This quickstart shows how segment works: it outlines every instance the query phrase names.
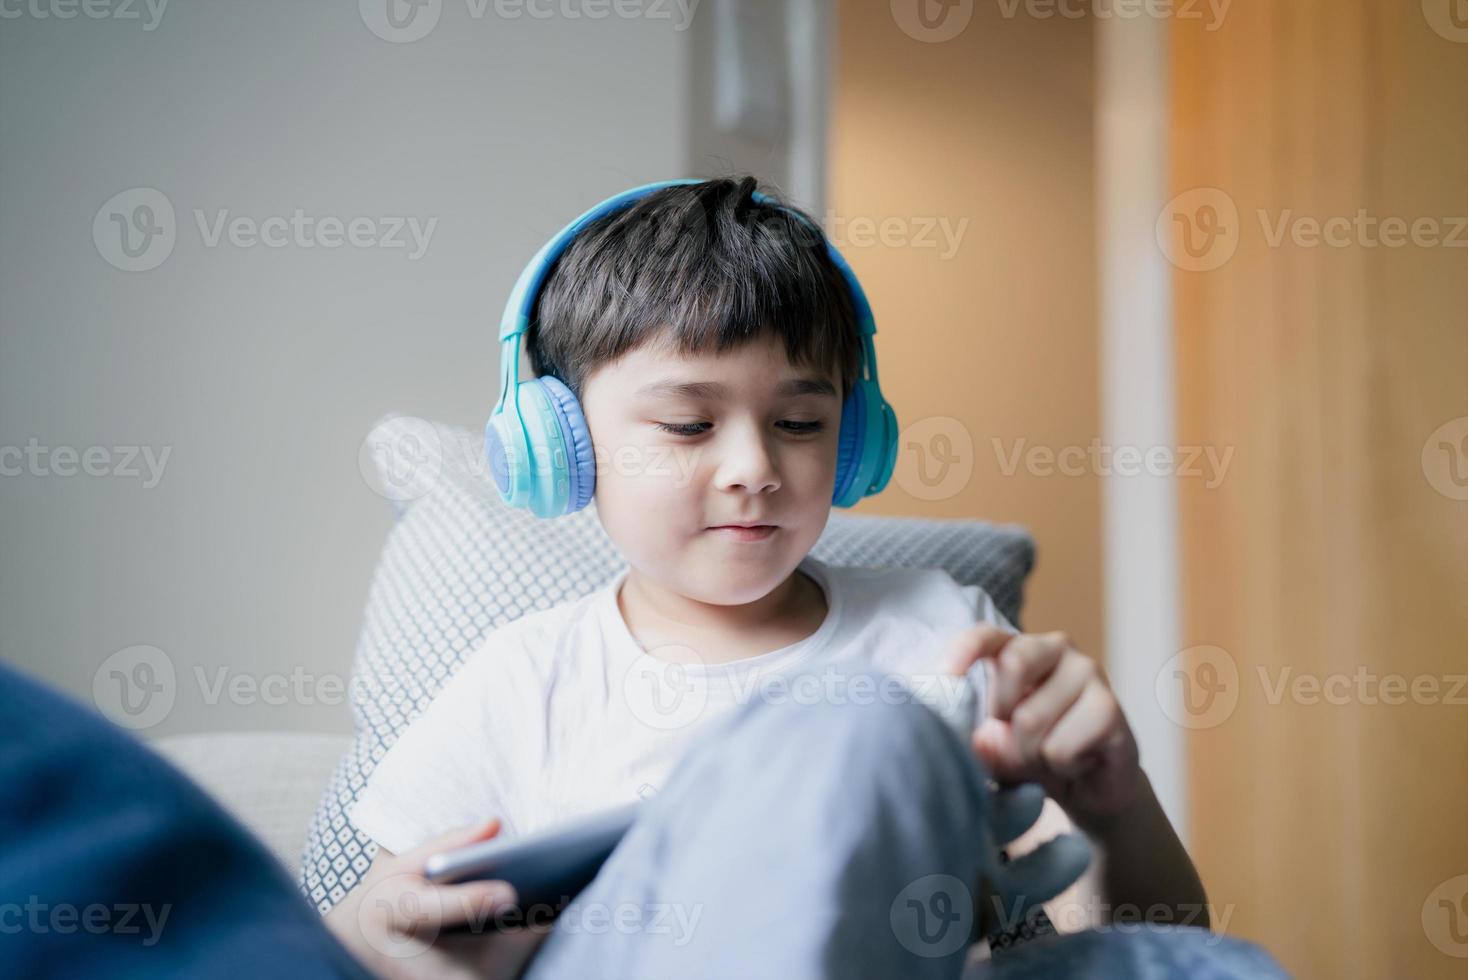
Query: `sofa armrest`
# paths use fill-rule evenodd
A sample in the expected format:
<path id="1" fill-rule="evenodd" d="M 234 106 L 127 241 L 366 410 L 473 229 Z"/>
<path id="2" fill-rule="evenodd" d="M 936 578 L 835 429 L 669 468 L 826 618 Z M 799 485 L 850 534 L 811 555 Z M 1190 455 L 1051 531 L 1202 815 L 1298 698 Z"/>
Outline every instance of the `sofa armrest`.
<path id="1" fill-rule="evenodd" d="M 307 828 L 322 792 L 339 760 L 351 744 L 350 736 L 288 732 L 243 732 L 175 735 L 152 740 L 148 745 L 199 785 L 266 845 L 293 877 L 297 874 Z"/>

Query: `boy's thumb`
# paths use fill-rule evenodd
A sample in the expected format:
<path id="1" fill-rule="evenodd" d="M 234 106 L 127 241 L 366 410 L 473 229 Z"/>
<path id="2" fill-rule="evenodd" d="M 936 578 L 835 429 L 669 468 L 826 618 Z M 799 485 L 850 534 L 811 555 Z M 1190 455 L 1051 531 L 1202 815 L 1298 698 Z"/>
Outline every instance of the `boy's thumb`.
<path id="1" fill-rule="evenodd" d="M 973 749 L 988 770 L 991 778 L 1002 784 L 1024 782 L 1029 781 L 1028 767 L 1009 723 L 986 717 L 973 733 Z"/>

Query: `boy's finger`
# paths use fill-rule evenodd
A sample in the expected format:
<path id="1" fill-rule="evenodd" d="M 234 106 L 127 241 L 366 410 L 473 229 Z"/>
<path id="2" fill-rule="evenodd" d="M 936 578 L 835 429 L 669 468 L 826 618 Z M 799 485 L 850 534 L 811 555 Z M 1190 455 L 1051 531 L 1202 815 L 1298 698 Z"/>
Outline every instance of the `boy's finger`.
<path id="1" fill-rule="evenodd" d="M 1088 684 L 1069 712 L 1057 723 L 1044 740 L 1041 747 L 1041 755 L 1049 771 L 1062 778 L 1072 778 L 1085 772 L 1093 764 L 1086 757 L 1088 752 L 1116 727 L 1120 707 L 1102 684 Z"/>
<path id="2" fill-rule="evenodd" d="M 983 658 L 993 658 L 1017 635 L 988 624 L 977 624 L 958 633 L 951 642 L 947 670 L 950 675 L 965 675 L 975 662 Z"/>
<path id="3" fill-rule="evenodd" d="M 501 820 L 496 816 L 484 823 L 462 827 L 439 836 L 406 853 L 402 857 L 414 867 L 421 868 L 430 856 L 448 851 L 496 836 L 501 828 Z"/>
<path id="4" fill-rule="evenodd" d="M 1030 691 L 1010 713 L 1010 725 L 1025 757 L 1037 757 L 1041 744 L 1049 733 L 1075 704 L 1096 675 L 1093 662 L 1081 653 L 1063 657 L 1053 671 L 1041 684 Z"/>
<path id="5" fill-rule="evenodd" d="M 437 886 L 440 915 L 438 924 L 442 929 L 466 925 L 482 930 L 496 914 L 502 910 L 514 907 L 518 899 L 514 886 L 505 881 L 494 880 L 490 881 L 474 881 L 451 885 Z"/>
<path id="6" fill-rule="evenodd" d="M 1069 645 L 1064 633 L 1050 633 L 1041 635 L 1026 634 L 1016 638 L 1005 646 L 995 660 L 993 682 L 990 694 L 989 712 L 995 718 L 1008 721 L 1014 709 L 1030 690 L 1038 686 L 1055 669 Z"/>

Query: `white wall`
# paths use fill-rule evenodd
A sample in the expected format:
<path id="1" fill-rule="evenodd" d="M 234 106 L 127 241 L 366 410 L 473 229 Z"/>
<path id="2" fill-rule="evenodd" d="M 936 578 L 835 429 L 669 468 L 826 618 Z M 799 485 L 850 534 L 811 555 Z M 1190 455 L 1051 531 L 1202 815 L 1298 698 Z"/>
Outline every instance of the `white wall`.
<path id="1" fill-rule="evenodd" d="M 495 396 L 497 315 L 516 273 L 542 240 L 589 203 L 633 184 L 683 173 L 688 164 L 689 32 L 664 19 L 531 19 L 472 18 L 467 0 L 443 0 L 438 25 L 413 43 L 390 43 L 369 30 L 356 2 L 170 3 L 153 31 L 142 20 L 40 19 L 27 11 L 0 21 L 0 447 L 145 447 L 170 454 L 155 488 L 124 476 L 48 475 L 11 453 L 0 461 L 22 473 L 0 477 L 0 657 L 87 699 L 98 665 L 114 651 L 142 643 L 163 649 L 178 669 L 174 710 L 143 734 L 232 729 L 346 729 L 345 706 L 208 703 L 193 673 L 346 675 L 375 558 L 390 524 L 389 507 L 359 475 L 358 449 L 373 420 L 389 410 L 480 426 Z M 421 259 L 383 248 L 205 247 L 192 211 L 250 216 L 413 216 L 438 222 Z M 93 239 L 93 217 L 112 195 L 135 186 L 161 190 L 177 212 L 175 250 L 152 271 L 122 272 L 105 261 Z"/>
<path id="2" fill-rule="evenodd" d="M 1099 276 L 1103 443 L 1110 446 L 1175 446 L 1171 268 L 1156 245 L 1155 226 L 1168 195 L 1168 21 L 1154 17 L 1097 19 L 1097 249 Z M 1147 475 L 1103 481 L 1103 538 L 1106 640 L 1109 677 L 1139 744 L 1142 760 L 1160 803 L 1180 836 L 1187 836 L 1186 749 L 1183 730 L 1169 719 L 1178 712 L 1158 699 L 1176 686 L 1156 684 L 1159 669 L 1180 649 L 1180 569 L 1177 488 L 1173 476 Z"/>

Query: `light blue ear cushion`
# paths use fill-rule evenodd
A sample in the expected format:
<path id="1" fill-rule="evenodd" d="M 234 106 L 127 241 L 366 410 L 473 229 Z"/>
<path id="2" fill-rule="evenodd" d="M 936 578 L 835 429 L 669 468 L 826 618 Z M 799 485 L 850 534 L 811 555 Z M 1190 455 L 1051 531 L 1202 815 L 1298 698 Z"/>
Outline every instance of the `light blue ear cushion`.
<path id="1" fill-rule="evenodd" d="M 501 427 L 508 415 L 496 414 L 491 416 L 485 430 L 485 452 L 490 463 L 491 475 L 504 500 L 508 502 L 511 498 L 512 477 L 510 460 L 506 448 Z"/>
<path id="2" fill-rule="evenodd" d="M 573 513 L 585 507 L 593 497 L 595 484 L 595 471 L 593 445 L 583 413 L 575 396 L 559 378 L 547 375 L 538 379 L 561 430 L 563 444 L 568 447 L 566 462 L 569 480 L 566 513 Z"/>

